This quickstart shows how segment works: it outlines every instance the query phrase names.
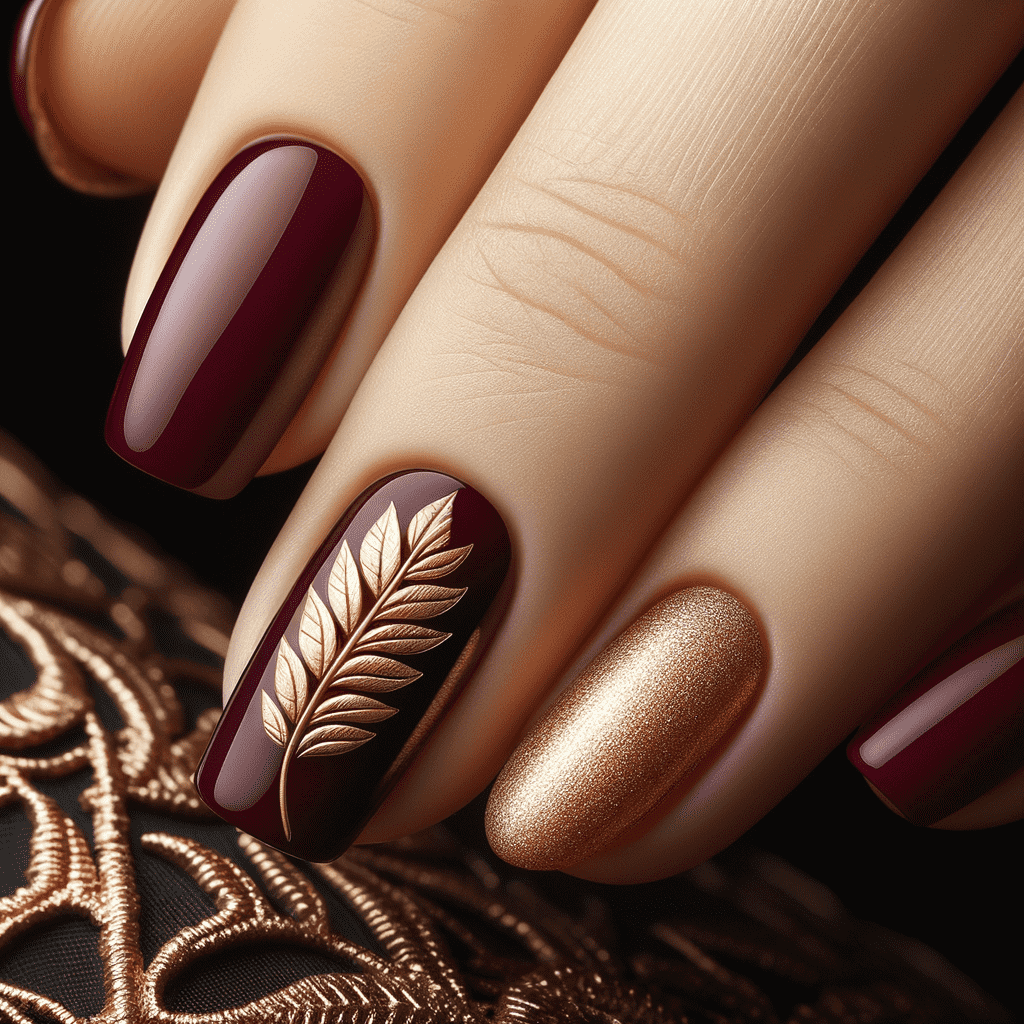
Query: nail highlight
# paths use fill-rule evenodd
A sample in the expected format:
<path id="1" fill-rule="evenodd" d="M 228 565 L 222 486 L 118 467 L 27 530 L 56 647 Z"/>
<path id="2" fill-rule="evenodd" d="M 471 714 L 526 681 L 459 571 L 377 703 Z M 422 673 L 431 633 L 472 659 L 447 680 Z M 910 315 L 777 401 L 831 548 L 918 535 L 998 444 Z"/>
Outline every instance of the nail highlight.
<path id="1" fill-rule="evenodd" d="M 507 605 L 511 546 L 499 513 L 477 492 L 447 475 L 422 470 L 385 478 L 359 497 L 306 568 L 257 649 L 224 712 L 195 776 L 203 800 L 231 824 L 285 852 L 317 863 L 333 860 L 353 841 L 463 687 L 490 640 Z"/>
<path id="2" fill-rule="evenodd" d="M 107 418 L 106 439 L 111 448 L 134 466 L 185 489 L 208 488 L 216 476 L 212 496 L 225 497 L 237 492 L 268 456 L 296 410 L 328 352 L 306 353 L 296 342 L 331 273 L 336 269 L 354 232 L 364 198 L 361 178 L 344 160 L 321 147 L 305 142 L 278 139 L 252 145 L 231 160 L 206 192 L 179 238 L 141 317 L 116 386 Z M 268 396 L 285 371 L 299 361 L 305 367 L 300 379 L 289 380 L 288 394 L 269 404 Z M 260 428 L 245 439 L 244 466 L 228 467 L 241 440 L 261 412 Z"/>
<path id="3" fill-rule="evenodd" d="M 748 610 L 734 596 L 711 586 L 695 586 L 665 597 L 627 627 L 576 679 L 519 746 L 494 784 L 487 810 L 487 832 L 495 853 L 515 865 L 536 869 L 566 868 L 598 854 L 654 807 L 668 791 L 691 772 L 749 708 L 767 663 L 759 628 Z"/>
<path id="4" fill-rule="evenodd" d="M 979 626 L 924 671 L 851 740 L 847 753 L 851 762 L 893 807 L 914 824 L 931 825 L 967 805 L 1024 765 L 1024 602 L 1020 601 Z"/>

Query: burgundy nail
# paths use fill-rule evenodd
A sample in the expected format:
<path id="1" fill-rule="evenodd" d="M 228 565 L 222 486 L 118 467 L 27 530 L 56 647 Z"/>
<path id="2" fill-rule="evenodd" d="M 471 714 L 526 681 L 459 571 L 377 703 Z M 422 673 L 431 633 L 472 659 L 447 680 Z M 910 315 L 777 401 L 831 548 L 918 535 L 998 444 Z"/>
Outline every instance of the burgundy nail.
<path id="1" fill-rule="evenodd" d="M 327 354 L 314 358 L 295 341 L 352 235 L 364 200 L 361 178 L 345 161 L 321 147 L 292 139 L 256 143 L 233 158 L 210 186 L 185 227 L 155 287 L 136 330 L 108 412 L 105 438 L 114 451 L 138 468 L 187 490 L 201 488 L 222 471 L 286 365 L 297 358 L 306 369 L 304 380 L 290 382 L 290 395 L 274 404 L 273 416 L 247 439 L 246 461 L 256 470 L 278 440 Z M 232 479 L 215 496 L 229 496 L 247 482 Z M 253 457 L 254 444 L 262 457 Z"/>
<path id="2" fill-rule="evenodd" d="M 39 24 L 43 8 L 50 0 L 31 0 L 23 8 L 14 32 L 9 63 L 9 72 L 12 94 L 19 118 L 28 134 L 34 137 L 35 130 L 29 105 L 28 88 L 29 63 L 36 30 Z"/>
<path id="3" fill-rule="evenodd" d="M 338 856 L 355 838 L 465 684 L 498 625 L 509 598 L 511 542 L 499 514 L 477 491 L 444 474 L 415 470 L 380 480 L 357 499 L 307 566 L 255 652 L 229 702 L 196 773 L 196 785 L 204 801 L 230 823 L 286 853 L 323 863 Z"/>
<path id="4" fill-rule="evenodd" d="M 914 824 L 931 825 L 973 801 L 1024 765 L 1024 602 L 1018 602 L 985 622 L 928 667 L 851 740 L 847 757 L 891 804 Z"/>

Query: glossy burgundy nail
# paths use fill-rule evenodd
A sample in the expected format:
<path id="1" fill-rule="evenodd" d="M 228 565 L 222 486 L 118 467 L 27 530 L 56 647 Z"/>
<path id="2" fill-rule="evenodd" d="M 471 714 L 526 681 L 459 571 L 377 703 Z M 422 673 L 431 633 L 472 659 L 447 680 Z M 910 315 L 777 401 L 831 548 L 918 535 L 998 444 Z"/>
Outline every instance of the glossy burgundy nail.
<path id="1" fill-rule="evenodd" d="M 887 800 L 911 822 L 929 826 L 973 801 L 1024 765 L 1024 602 L 1017 602 L 973 631 L 925 670 L 851 740 L 847 757 Z"/>
<path id="2" fill-rule="evenodd" d="M 198 791 L 209 806 L 233 825 L 286 853 L 319 863 L 334 859 L 352 842 L 465 684 L 496 628 L 508 600 L 511 551 L 508 534 L 498 513 L 476 490 L 437 472 L 415 471 L 383 479 L 360 496 L 309 563 L 262 640 L 229 701 L 195 776 Z"/>
<path id="3" fill-rule="evenodd" d="M 181 235 L 155 287 L 136 330 L 108 412 L 106 438 L 113 450 L 137 467 L 174 485 L 198 490 L 222 471 L 289 360 L 299 359 L 308 368 L 304 381 L 291 381 L 291 394 L 274 403 L 273 415 L 247 443 L 246 458 L 255 471 L 279 439 L 322 362 L 295 345 L 302 328 L 353 234 L 363 201 L 362 180 L 345 161 L 321 147 L 305 142 L 278 139 L 252 145 L 232 159 L 206 192 Z M 247 481 L 231 479 L 214 496 L 229 496 Z M 258 446 L 263 458 L 253 458 L 252 446 Z"/>
<path id="4" fill-rule="evenodd" d="M 34 138 L 35 130 L 29 103 L 28 88 L 28 71 L 33 44 L 44 7 L 50 0 L 31 0 L 23 8 L 15 29 L 9 61 L 9 73 L 12 95 L 18 115 L 26 131 Z"/>

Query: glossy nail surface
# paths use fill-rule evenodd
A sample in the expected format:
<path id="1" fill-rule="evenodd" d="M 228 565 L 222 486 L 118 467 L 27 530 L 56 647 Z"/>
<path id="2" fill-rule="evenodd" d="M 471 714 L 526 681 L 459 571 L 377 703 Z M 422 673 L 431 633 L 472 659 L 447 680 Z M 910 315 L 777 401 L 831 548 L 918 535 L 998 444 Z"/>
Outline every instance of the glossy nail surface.
<path id="1" fill-rule="evenodd" d="M 35 129 L 29 105 L 28 84 L 30 60 L 37 30 L 43 10 L 49 0 L 31 0 L 22 9 L 15 31 L 10 54 L 9 73 L 12 95 L 18 115 L 26 131 L 34 137 Z"/>
<path id="2" fill-rule="evenodd" d="M 320 863 L 335 858 L 352 842 L 464 685 L 493 634 L 507 603 L 511 552 L 508 534 L 498 513 L 478 492 L 443 474 L 421 470 L 390 477 L 373 486 L 354 503 L 305 570 L 256 651 L 225 710 L 196 775 L 196 787 L 208 805 L 233 825 L 285 852 Z"/>
<path id="3" fill-rule="evenodd" d="M 602 651 L 565 691 L 513 754 L 492 790 L 487 812 L 488 837 L 496 853 L 509 862 L 526 868 L 551 869 L 568 867 L 597 854 L 650 811 L 672 787 L 690 773 L 748 709 L 762 676 L 766 659 L 758 626 L 747 609 L 732 595 L 710 586 L 696 586 L 665 597 L 632 623 Z"/>
<path id="4" fill-rule="evenodd" d="M 972 632 L 926 669 L 853 738 L 848 747 L 848 758 L 893 807 L 915 824 L 930 825 L 964 807 L 1024 765 L 1024 603 L 1016 603 Z"/>
<path id="5" fill-rule="evenodd" d="M 251 146 L 232 159 L 205 193 L 175 246 L 141 317 L 116 387 L 107 417 L 106 438 L 113 450 L 140 469 L 182 488 L 196 489 L 208 483 L 227 462 L 289 360 L 300 356 L 309 366 L 307 388 L 319 366 L 308 354 L 295 351 L 300 332 L 353 234 L 363 201 L 362 180 L 345 161 L 319 146 L 299 141 L 273 140 Z M 250 443 L 259 445 L 264 459 L 279 438 L 306 391 L 299 380 L 290 397 Z"/>

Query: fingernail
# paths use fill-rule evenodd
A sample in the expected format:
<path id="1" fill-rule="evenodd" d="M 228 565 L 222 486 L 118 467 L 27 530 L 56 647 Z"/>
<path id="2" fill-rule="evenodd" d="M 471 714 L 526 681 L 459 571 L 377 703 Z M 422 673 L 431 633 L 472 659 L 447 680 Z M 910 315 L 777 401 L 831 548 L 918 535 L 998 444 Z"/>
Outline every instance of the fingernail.
<path id="1" fill-rule="evenodd" d="M 32 113 L 29 106 L 29 68 L 33 55 L 34 46 L 38 41 L 38 32 L 43 11 L 49 0 L 32 0 L 23 7 L 15 29 L 10 57 L 9 71 L 12 94 L 17 112 L 25 130 L 34 137 L 35 133 Z"/>
<path id="2" fill-rule="evenodd" d="M 385 478 L 363 493 L 348 510 L 303 573 L 259 645 L 224 712 L 196 774 L 198 791 L 207 804 L 234 826 L 287 853 L 316 863 L 334 859 L 353 841 L 467 681 L 507 606 L 511 546 L 499 513 L 476 490 L 437 472 L 416 471 Z"/>
<path id="3" fill-rule="evenodd" d="M 32 0 L 23 7 L 14 33 L 9 64 L 9 77 L 16 110 L 21 121 L 51 173 L 61 182 L 83 193 L 100 196 L 121 197 L 152 191 L 153 184 L 120 173 L 106 167 L 82 153 L 63 136 L 48 109 L 45 87 L 38 74 L 40 49 L 44 44 L 47 19 L 57 4 L 54 0 Z"/>
<path id="4" fill-rule="evenodd" d="M 496 854 L 515 865 L 535 869 L 565 868 L 598 854 L 645 815 L 704 759 L 749 707 L 762 676 L 766 659 L 759 628 L 748 610 L 734 596 L 711 586 L 695 586 L 665 597 L 627 627 L 581 673 L 516 750 L 493 787 L 487 810 L 487 835 Z"/>
<path id="5" fill-rule="evenodd" d="M 932 825 L 975 800 L 1024 765 L 1024 602 L 1017 602 L 978 627 L 930 665 L 849 742 L 847 753 L 851 762 L 896 810 L 914 824 Z"/>
<path id="6" fill-rule="evenodd" d="M 352 237 L 364 199 L 361 177 L 340 157 L 313 143 L 278 139 L 252 145 L 232 159 L 205 193 L 176 244 L 140 319 L 119 378 L 107 417 L 106 436 L 110 448 L 133 465 L 169 483 L 222 498 L 238 492 L 270 454 L 330 351 L 308 352 L 299 342 L 301 331 Z M 338 310 L 338 327 L 346 311 Z"/>

